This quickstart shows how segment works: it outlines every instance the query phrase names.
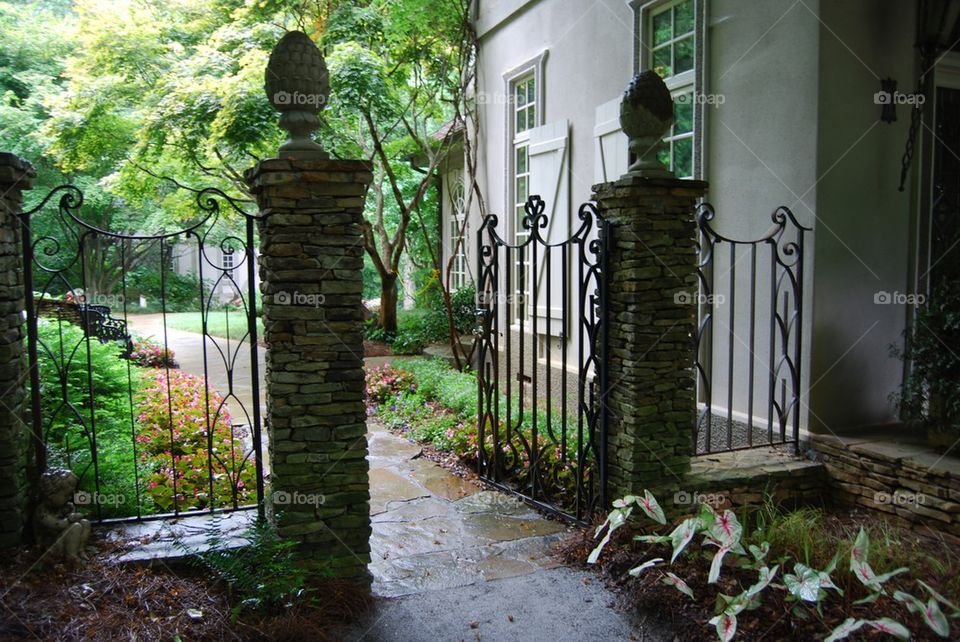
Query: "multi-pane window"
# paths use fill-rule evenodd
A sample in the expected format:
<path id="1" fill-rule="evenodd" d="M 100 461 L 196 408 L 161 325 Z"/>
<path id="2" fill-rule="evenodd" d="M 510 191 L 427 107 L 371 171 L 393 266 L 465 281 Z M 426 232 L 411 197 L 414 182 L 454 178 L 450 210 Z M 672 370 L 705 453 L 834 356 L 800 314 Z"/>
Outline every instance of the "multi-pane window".
<path id="1" fill-rule="evenodd" d="M 529 163 L 529 130 L 539 125 L 538 120 L 536 100 L 536 80 L 533 74 L 514 81 L 511 88 L 513 113 L 512 127 L 513 135 L 512 184 L 511 188 L 514 206 L 514 242 L 519 245 L 527 240 L 530 232 L 522 225 L 525 214 L 524 205 L 529 195 L 530 168 Z M 529 279 L 529 252 L 525 249 L 515 251 L 513 277 L 514 303 L 511 307 L 514 321 L 524 319 L 526 306 L 524 293 Z"/>
<path id="2" fill-rule="evenodd" d="M 693 178 L 694 116 L 693 92 L 689 91 L 674 96 L 675 114 L 675 120 L 669 132 L 664 138 L 664 146 L 659 152 L 659 159 L 666 166 L 670 167 L 678 178 Z"/>
<path id="3" fill-rule="evenodd" d="M 664 139 L 665 144 L 659 155 L 661 162 L 672 169 L 677 177 L 690 178 L 694 176 L 695 113 L 696 37 L 695 0 L 676 0 L 658 5 L 649 12 L 645 42 L 649 50 L 647 57 L 650 67 L 663 78 L 674 98 L 675 110 L 675 122 Z"/>
<path id="4" fill-rule="evenodd" d="M 224 271 L 231 271 L 235 266 L 235 257 L 234 252 L 231 248 L 229 251 L 224 251 L 222 254 L 222 267 Z"/>
<path id="5" fill-rule="evenodd" d="M 695 41 L 694 0 L 680 0 L 659 8 L 651 13 L 651 57 L 653 70 L 663 78 L 674 76 L 694 70 Z"/>
<path id="6" fill-rule="evenodd" d="M 452 258 L 450 269 L 450 280 L 452 289 L 456 290 L 466 285 L 467 273 L 465 239 L 465 189 L 462 178 L 458 175 L 451 187 L 451 193 L 450 197 L 452 214 L 449 218 L 449 228 L 450 250 Z"/>

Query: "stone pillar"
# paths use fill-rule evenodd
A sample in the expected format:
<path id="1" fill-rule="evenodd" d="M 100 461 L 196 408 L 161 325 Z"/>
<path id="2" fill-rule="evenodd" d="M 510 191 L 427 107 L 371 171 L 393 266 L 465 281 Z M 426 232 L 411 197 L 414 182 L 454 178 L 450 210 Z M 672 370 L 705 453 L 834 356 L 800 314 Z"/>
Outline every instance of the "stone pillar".
<path id="1" fill-rule="evenodd" d="M 28 479 L 32 461 L 32 433 L 25 420 L 25 410 L 27 370 L 24 346 L 24 288 L 21 246 L 21 229 L 17 216 L 22 210 L 22 192 L 30 189 L 36 173 L 31 164 L 11 153 L 0 153 L 0 549 L 22 544 L 27 523 Z"/>
<path id="2" fill-rule="evenodd" d="M 697 293 L 696 200 L 705 193 L 706 183 L 699 181 L 626 176 L 617 181 L 594 186 L 594 197 L 601 215 L 611 224 L 608 265 L 608 390 L 604 397 L 608 414 L 608 497 L 613 498 L 650 489 L 659 489 L 661 493 L 677 487 L 688 470 L 693 447 L 692 433 L 697 413 L 694 370 L 697 308 L 684 293 Z"/>
<path id="3" fill-rule="evenodd" d="M 321 568 L 331 566 L 337 575 L 368 581 L 370 523 L 368 472 L 364 393 L 362 291 L 363 248 L 361 226 L 365 194 L 372 177 L 370 165 L 360 161 L 280 158 L 259 162 L 245 177 L 259 205 L 260 269 L 265 340 L 267 345 L 266 368 L 267 421 L 270 461 L 270 489 L 267 499 L 268 514 L 277 522 L 281 536 L 298 540 L 302 562 Z"/>

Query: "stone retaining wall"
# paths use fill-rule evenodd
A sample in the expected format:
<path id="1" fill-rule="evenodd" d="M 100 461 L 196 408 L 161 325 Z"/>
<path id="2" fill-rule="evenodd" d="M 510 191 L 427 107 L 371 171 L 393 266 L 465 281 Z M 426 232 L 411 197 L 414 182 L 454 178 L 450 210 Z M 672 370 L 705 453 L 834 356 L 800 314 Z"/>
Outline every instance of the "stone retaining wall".
<path id="1" fill-rule="evenodd" d="M 866 508 L 883 513 L 898 526 L 914 528 L 927 527 L 960 537 L 960 466 L 955 458 L 943 457 L 917 446 L 880 441 L 822 435 L 816 435 L 811 437 L 811 445 L 825 465 L 829 475 L 829 498 L 840 505 Z"/>

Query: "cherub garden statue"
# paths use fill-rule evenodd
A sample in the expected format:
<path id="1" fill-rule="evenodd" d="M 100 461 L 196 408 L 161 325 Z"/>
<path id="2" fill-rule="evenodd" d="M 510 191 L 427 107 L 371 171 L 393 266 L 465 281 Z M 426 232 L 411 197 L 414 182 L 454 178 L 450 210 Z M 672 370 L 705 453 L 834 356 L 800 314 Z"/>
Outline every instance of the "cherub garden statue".
<path id="1" fill-rule="evenodd" d="M 78 564 L 88 557 L 86 548 L 90 535 L 91 529 L 89 521 L 76 511 L 72 501 L 78 482 L 76 475 L 68 470 L 60 468 L 52 468 L 42 474 L 39 484 L 39 502 L 34 517 L 34 527 L 38 543 L 46 549 L 44 556 L 54 560 L 62 560 L 72 564 Z"/>

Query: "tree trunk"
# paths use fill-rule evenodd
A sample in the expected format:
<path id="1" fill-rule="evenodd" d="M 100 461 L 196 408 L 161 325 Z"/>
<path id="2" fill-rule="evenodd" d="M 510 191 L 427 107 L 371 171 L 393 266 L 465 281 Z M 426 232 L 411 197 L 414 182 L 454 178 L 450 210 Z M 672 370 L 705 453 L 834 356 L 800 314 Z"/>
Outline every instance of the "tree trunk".
<path id="1" fill-rule="evenodd" d="M 379 317 L 380 327 L 387 333 L 392 335 L 396 333 L 397 329 L 397 316 L 398 298 L 397 275 L 391 274 L 381 276 L 381 291 Z"/>

